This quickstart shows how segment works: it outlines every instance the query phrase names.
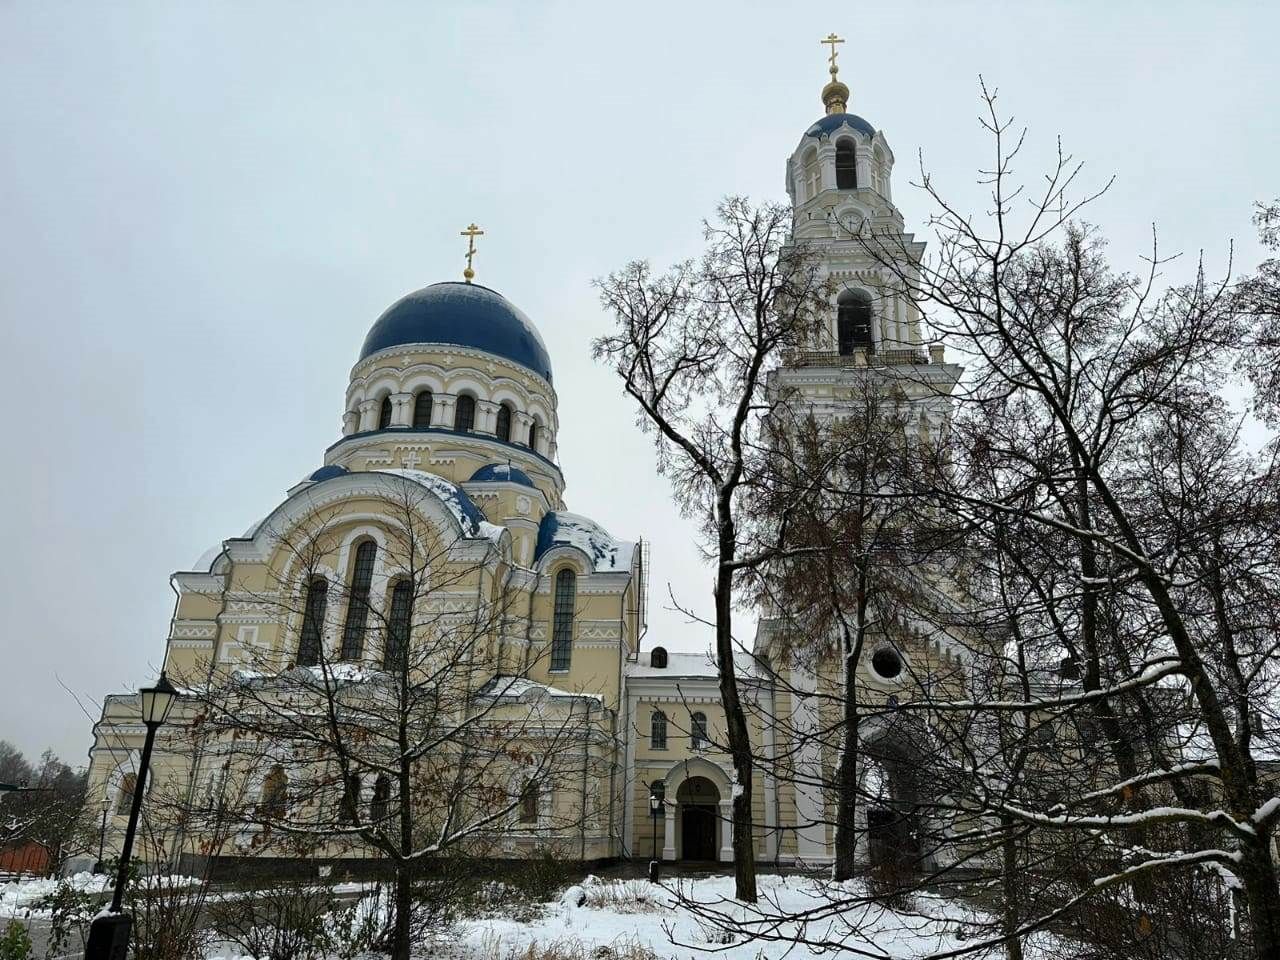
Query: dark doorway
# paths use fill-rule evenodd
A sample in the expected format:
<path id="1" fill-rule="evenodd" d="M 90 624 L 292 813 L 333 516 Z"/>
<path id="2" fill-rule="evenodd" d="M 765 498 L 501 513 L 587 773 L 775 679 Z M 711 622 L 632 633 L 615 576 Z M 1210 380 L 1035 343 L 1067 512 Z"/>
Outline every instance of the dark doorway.
<path id="1" fill-rule="evenodd" d="M 908 820 L 892 809 L 872 808 L 867 811 L 869 858 L 872 867 L 886 867 L 894 869 L 905 869 L 912 859 L 910 855 L 911 833 Z"/>
<path id="2" fill-rule="evenodd" d="M 686 779 L 677 790 L 680 818 L 681 859 L 688 861 L 715 861 L 718 857 L 717 837 L 718 833 L 718 806 L 720 795 L 715 785 L 705 777 L 695 776 Z"/>
<path id="3" fill-rule="evenodd" d="M 716 813 L 713 807 L 686 805 L 682 806 L 682 860 L 707 861 L 716 860 Z"/>

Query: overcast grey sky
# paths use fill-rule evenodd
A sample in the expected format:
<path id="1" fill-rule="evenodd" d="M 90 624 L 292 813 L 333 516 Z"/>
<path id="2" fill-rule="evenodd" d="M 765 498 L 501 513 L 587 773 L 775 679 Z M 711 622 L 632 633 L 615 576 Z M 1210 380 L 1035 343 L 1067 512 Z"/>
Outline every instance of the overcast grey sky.
<path id="1" fill-rule="evenodd" d="M 560 452 L 570 508 L 598 519 L 615 535 L 653 540 L 652 641 L 702 649 L 706 638 L 665 607 L 667 580 L 686 602 L 707 609 L 710 579 L 615 381 L 589 359 L 589 340 L 606 328 L 590 281 L 638 256 L 664 263 L 697 250 L 699 221 L 725 193 L 783 200 L 783 161 L 821 109 L 817 94 L 826 77 L 819 38 L 833 29 L 845 37 L 841 76 L 853 89 L 852 109 L 885 131 L 898 159 L 894 194 L 910 225 L 921 227 L 927 208 L 910 186 L 918 150 L 949 194 L 981 211 L 974 171 L 988 158 L 976 122 L 978 73 L 1000 88 L 1003 106 L 1032 128 L 1022 172 L 1034 172 L 1059 134 L 1096 184 L 1115 173 L 1117 185 L 1092 211 L 1121 263 L 1134 263 L 1157 223 L 1164 247 L 1223 267 L 1231 238 L 1243 267 L 1258 262 L 1250 204 L 1280 194 L 1276 3 L 743 3 L 471 3 L 0 3 L 0 316 L 6 388 L 0 567 L 0 735 L 33 754 L 48 745 L 82 763 L 90 728 L 71 693 L 90 705 L 155 676 L 173 601 L 166 577 L 267 512 L 338 437 L 346 377 L 369 324 L 404 292 L 461 274 L 460 229 L 473 219 L 485 228 L 476 278 L 507 295 L 537 322 L 552 354 L 560 406 Z"/>

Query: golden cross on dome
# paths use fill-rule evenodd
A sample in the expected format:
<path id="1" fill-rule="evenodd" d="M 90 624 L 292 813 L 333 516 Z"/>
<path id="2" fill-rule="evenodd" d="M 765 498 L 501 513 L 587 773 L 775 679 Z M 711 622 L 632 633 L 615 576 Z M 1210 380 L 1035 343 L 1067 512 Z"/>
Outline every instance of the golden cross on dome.
<path id="1" fill-rule="evenodd" d="M 475 273 L 472 266 L 473 258 L 476 252 L 475 245 L 475 237 L 484 235 L 484 231 L 473 222 L 460 235 L 468 238 L 468 249 L 466 254 L 467 266 L 464 272 L 464 279 L 466 283 L 471 283 Z"/>
<path id="2" fill-rule="evenodd" d="M 838 44 L 845 42 L 843 38 L 839 38 L 834 32 L 819 42 L 830 46 L 829 67 L 830 74 L 835 77 L 838 71 L 837 60 L 838 52 L 836 48 Z"/>

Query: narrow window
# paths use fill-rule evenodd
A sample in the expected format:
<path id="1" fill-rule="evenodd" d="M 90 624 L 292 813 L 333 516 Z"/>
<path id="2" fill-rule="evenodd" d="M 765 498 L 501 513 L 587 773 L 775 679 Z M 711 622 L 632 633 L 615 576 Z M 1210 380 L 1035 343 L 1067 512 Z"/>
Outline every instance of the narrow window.
<path id="1" fill-rule="evenodd" d="M 350 589 L 350 595 L 341 648 L 341 659 L 354 660 L 361 656 L 367 623 L 369 594 L 376 552 L 376 543 L 367 539 L 357 548 Z"/>
<path id="2" fill-rule="evenodd" d="M 413 428 L 418 429 L 425 429 L 431 426 L 433 402 L 433 396 L 430 390 L 424 390 L 417 394 L 414 405 L 413 420 Z"/>
<path id="3" fill-rule="evenodd" d="M 528 437 L 528 447 L 536 452 L 537 448 L 539 429 L 539 424 L 535 421 L 530 423 Z"/>
<path id="4" fill-rule="evenodd" d="M 811 199 L 819 193 L 821 182 L 821 171 L 817 151 L 811 148 L 803 162 L 803 200 Z"/>
<path id="5" fill-rule="evenodd" d="M 370 819 L 375 823 L 385 820 L 389 814 L 390 806 L 390 780 L 384 773 L 376 779 L 370 805 Z"/>
<path id="6" fill-rule="evenodd" d="M 315 578 L 308 587 L 304 608 L 304 613 L 297 660 L 298 666 L 309 666 L 319 662 L 321 647 L 321 640 L 327 603 L 328 582 L 323 578 Z"/>
<path id="7" fill-rule="evenodd" d="M 566 568 L 560 570 L 555 579 L 555 597 L 550 669 L 554 671 L 568 671 L 570 664 L 573 636 L 573 622 L 576 600 L 576 575 L 573 570 Z"/>
<path id="8" fill-rule="evenodd" d="M 407 579 L 400 579 L 395 585 L 392 594 L 386 644 L 384 654 L 384 669 L 391 670 L 402 669 L 408 648 L 413 592 L 412 582 Z"/>
<path id="9" fill-rule="evenodd" d="M 504 402 L 499 408 L 497 412 L 495 434 L 498 439 L 509 443 L 511 439 L 512 415 L 512 407 Z"/>
<path id="10" fill-rule="evenodd" d="M 287 777 L 282 766 L 278 764 L 271 767 L 263 781 L 260 809 L 260 814 L 263 818 L 279 820 L 286 816 L 287 808 Z"/>
<path id="11" fill-rule="evenodd" d="M 524 824 L 537 824 L 539 817 L 539 791 L 537 781 L 530 780 L 524 786 L 519 797 L 519 823 Z"/>
<path id="12" fill-rule="evenodd" d="M 469 432 L 474 428 L 475 416 L 475 399 L 468 395 L 459 395 L 456 402 L 455 423 L 455 430 L 462 432 Z"/>
<path id="13" fill-rule="evenodd" d="M 705 713 L 700 712 L 696 712 L 691 715 L 690 721 L 691 739 L 692 744 L 695 748 L 705 746 L 709 739 L 708 734 L 707 719 Z"/>
<path id="14" fill-rule="evenodd" d="M 128 773 L 122 778 L 117 799 L 115 810 L 116 815 L 127 816 L 130 812 L 133 796 L 136 789 L 137 777 L 135 773 Z"/>
<path id="15" fill-rule="evenodd" d="M 839 295 L 838 302 L 837 331 L 838 351 L 841 356 L 852 355 L 856 350 L 872 348 L 871 327 L 872 312 L 870 297 L 865 292 L 846 290 Z"/>
<path id="16" fill-rule="evenodd" d="M 856 152 L 854 140 L 846 138 L 839 141 L 836 148 L 836 180 L 838 189 L 853 189 L 857 188 L 856 177 Z"/>
<path id="17" fill-rule="evenodd" d="M 667 749 L 667 719 L 663 711 L 654 711 L 651 718 L 651 731 L 650 736 L 652 749 Z"/>
<path id="18" fill-rule="evenodd" d="M 380 407 L 379 418 L 379 429 L 386 429 L 391 425 L 393 405 L 389 395 L 382 399 Z"/>
<path id="19" fill-rule="evenodd" d="M 361 781 L 358 775 L 353 774 L 343 778 L 343 792 L 339 808 L 339 823 L 353 823 L 357 820 L 358 807 L 361 785 Z"/>
<path id="20" fill-rule="evenodd" d="M 660 669 L 665 669 L 668 665 L 668 654 L 664 647 L 655 647 L 651 652 L 651 668 Z"/>

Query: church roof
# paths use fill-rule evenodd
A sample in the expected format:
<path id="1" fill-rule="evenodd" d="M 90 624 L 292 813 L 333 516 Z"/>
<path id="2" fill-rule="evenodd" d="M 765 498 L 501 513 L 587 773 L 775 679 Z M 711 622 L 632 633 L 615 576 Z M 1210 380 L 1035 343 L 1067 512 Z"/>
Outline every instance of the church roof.
<path id="1" fill-rule="evenodd" d="M 471 476 L 469 482 L 509 482 L 536 488 L 529 475 L 519 468 L 509 464 L 492 463 L 481 467 Z"/>
<path id="2" fill-rule="evenodd" d="M 333 464 L 320 467 L 309 476 L 310 481 L 317 482 L 343 475 L 347 473 L 347 469 L 339 465 L 331 465 Z"/>
<path id="3" fill-rule="evenodd" d="M 502 357 L 527 368 L 550 382 L 552 374 L 548 351 L 533 323 L 522 311 L 497 292 L 476 283 L 441 282 L 408 294 L 386 310 L 370 329 L 360 352 L 360 361 L 384 349 L 409 344 L 447 344 L 479 350 Z"/>
<path id="4" fill-rule="evenodd" d="M 835 113 L 823 117 L 817 121 L 806 130 L 805 136 L 821 139 L 827 137 L 846 123 L 855 130 L 869 137 L 873 137 L 877 131 L 868 121 L 857 115 L 849 113 Z"/>
<path id="5" fill-rule="evenodd" d="M 546 513 L 540 522 L 535 554 L 535 563 L 546 552 L 556 546 L 569 546 L 577 548 L 589 558 L 596 572 L 625 572 L 630 570 L 635 545 L 629 542 L 616 540 L 598 524 L 586 517 L 562 511 Z"/>

